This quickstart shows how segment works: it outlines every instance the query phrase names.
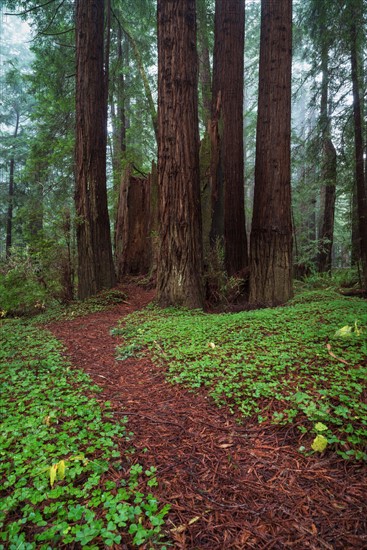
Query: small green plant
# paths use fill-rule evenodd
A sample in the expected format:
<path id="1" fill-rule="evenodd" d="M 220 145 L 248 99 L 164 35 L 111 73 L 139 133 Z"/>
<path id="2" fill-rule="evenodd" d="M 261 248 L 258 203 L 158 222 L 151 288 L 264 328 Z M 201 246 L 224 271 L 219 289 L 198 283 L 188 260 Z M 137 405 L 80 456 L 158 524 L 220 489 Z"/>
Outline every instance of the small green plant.
<path id="1" fill-rule="evenodd" d="M 346 325 L 336 331 L 334 337 L 341 338 L 350 338 L 354 335 L 355 336 L 360 337 L 362 332 L 360 328 L 358 326 L 357 321 L 354 321 L 354 326 L 348 325 Z"/>
<path id="2" fill-rule="evenodd" d="M 2 481 L 0 493 L 0 548 L 34 549 L 38 548 L 79 547 L 94 549 L 116 545 L 133 547 L 145 544 L 160 546 L 162 542 L 162 528 L 169 507 L 160 505 L 152 492 L 157 483 L 155 467 L 145 469 L 132 462 L 130 435 L 126 428 L 126 420 L 114 421 L 110 403 L 101 404 L 97 399 L 99 390 L 83 372 L 71 368 L 62 357 L 60 344 L 47 332 L 29 322 L 4 319 L 0 323 L 3 340 L 0 350 L 0 378 L 2 405 L 1 411 L 0 474 Z"/>
<path id="3" fill-rule="evenodd" d="M 343 297 L 331 289 L 326 291 L 308 291 L 297 296 L 287 307 L 230 314 L 215 315 L 170 308 L 163 310 L 152 307 L 125 318 L 122 331 L 126 348 L 130 345 L 148 347 L 156 362 L 165 362 L 168 380 L 193 388 L 204 388 L 219 406 L 225 405 L 239 416 L 257 418 L 261 421 L 272 420 L 276 425 L 283 426 L 295 423 L 301 434 L 310 432 L 322 424 L 328 427 L 326 432 L 316 430 L 317 446 L 319 451 L 326 437 L 328 453 L 334 451 L 347 459 L 367 460 L 366 448 L 367 438 L 367 407 L 365 393 L 367 342 L 365 337 L 367 324 L 367 303 L 362 300 Z M 342 326 L 352 327 L 352 338 L 333 337 Z"/>
<path id="4" fill-rule="evenodd" d="M 120 361 L 123 361 L 131 357 L 132 357 L 136 356 L 137 352 L 141 350 L 141 346 L 140 345 L 135 343 L 136 342 L 131 342 L 130 344 L 123 346 L 124 345 L 117 347 L 117 352 L 116 359 Z"/>
<path id="5" fill-rule="evenodd" d="M 245 279 L 241 276 L 233 276 L 229 277 L 225 268 L 225 257 L 223 244 L 219 238 L 210 250 L 207 260 L 207 267 L 205 275 L 205 281 L 208 301 L 213 304 L 226 304 L 233 303 L 244 294 L 245 288 Z"/>
<path id="6" fill-rule="evenodd" d="M 315 424 L 314 429 L 316 433 L 316 436 L 313 441 L 311 447 L 313 451 L 318 452 L 323 452 L 326 448 L 328 444 L 328 440 L 327 439 L 323 434 L 323 432 L 327 431 L 328 427 L 323 424 L 324 423 L 319 422 Z"/>

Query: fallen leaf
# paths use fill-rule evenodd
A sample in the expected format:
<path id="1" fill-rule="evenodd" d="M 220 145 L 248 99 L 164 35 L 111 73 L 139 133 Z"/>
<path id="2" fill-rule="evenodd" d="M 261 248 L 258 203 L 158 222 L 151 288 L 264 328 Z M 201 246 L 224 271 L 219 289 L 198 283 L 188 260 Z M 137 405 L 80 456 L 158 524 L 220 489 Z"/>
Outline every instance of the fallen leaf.
<path id="1" fill-rule="evenodd" d="M 326 346 L 328 350 L 329 355 L 336 359 L 344 364 L 348 365 L 348 362 L 344 360 L 343 359 L 336 356 L 331 350 L 331 345 L 328 343 Z"/>

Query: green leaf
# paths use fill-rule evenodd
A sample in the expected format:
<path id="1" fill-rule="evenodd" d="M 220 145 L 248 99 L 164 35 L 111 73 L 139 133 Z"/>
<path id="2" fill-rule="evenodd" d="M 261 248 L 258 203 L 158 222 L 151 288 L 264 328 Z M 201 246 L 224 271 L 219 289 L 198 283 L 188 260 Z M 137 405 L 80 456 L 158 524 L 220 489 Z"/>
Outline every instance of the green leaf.
<path id="1" fill-rule="evenodd" d="M 315 430 L 318 432 L 320 432 L 328 430 L 328 427 L 324 424 L 320 422 L 319 422 L 315 424 Z"/>
<path id="2" fill-rule="evenodd" d="M 326 449 L 328 442 L 326 438 L 322 435 L 318 434 L 320 435 L 317 435 L 313 442 L 311 446 L 314 451 L 317 452 L 322 452 Z"/>

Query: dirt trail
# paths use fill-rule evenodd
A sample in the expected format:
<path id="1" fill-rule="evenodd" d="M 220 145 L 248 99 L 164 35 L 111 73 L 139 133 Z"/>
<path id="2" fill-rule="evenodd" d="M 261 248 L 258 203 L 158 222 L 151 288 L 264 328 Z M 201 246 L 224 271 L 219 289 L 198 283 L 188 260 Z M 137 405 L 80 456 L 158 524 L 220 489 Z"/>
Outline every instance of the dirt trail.
<path id="1" fill-rule="evenodd" d="M 128 295 L 128 303 L 119 305 L 110 310 L 69 321 L 55 323 L 48 327 L 66 346 L 68 357 L 74 366 L 84 369 L 103 390 L 102 399 L 111 401 L 116 415 L 129 416 L 129 428 L 134 432 L 133 444 L 137 450 L 137 460 L 144 466 L 155 465 L 158 469 L 159 487 L 154 490 L 162 503 L 168 502 L 171 506 L 168 524 L 168 534 L 177 549 L 206 549 L 210 550 L 237 549 L 273 549 L 294 548 L 298 550 L 313 549 L 367 549 L 367 474 L 365 466 L 347 464 L 335 456 L 327 458 L 301 456 L 297 450 L 298 433 L 266 424 L 258 425 L 249 422 L 240 426 L 229 413 L 214 406 L 203 392 L 193 393 L 165 382 L 164 373 L 147 358 L 115 361 L 115 349 L 120 339 L 109 334 L 123 316 L 151 302 L 155 292 L 129 286 L 124 289 Z"/>

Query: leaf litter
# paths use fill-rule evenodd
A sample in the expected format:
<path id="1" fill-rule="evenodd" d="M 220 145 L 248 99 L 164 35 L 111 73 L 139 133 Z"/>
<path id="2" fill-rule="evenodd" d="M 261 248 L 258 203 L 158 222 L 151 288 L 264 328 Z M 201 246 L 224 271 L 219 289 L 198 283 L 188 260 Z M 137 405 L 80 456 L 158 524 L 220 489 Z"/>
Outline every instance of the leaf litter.
<path id="1" fill-rule="evenodd" d="M 305 456 L 298 452 L 299 432 L 295 426 L 279 426 L 266 421 L 259 424 L 247 418 L 240 426 L 228 409 L 215 406 L 203 388 L 192 393 L 180 385 L 167 383 L 162 366 L 158 367 L 147 357 L 128 357 L 123 362 L 116 360 L 115 349 L 122 339 L 109 333 L 121 318 L 149 303 L 154 298 L 154 291 L 127 284 L 128 301 L 111 309 L 71 320 L 54 323 L 48 327 L 64 344 L 73 366 L 84 369 L 103 390 L 100 396 L 101 401 L 110 401 L 116 418 L 128 416 L 136 462 L 146 467 L 156 466 L 158 486 L 153 490 L 160 501 L 171 505 L 166 526 L 167 537 L 176 549 L 240 550 L 253 548 L 257 550 L 291 548 L 298 550 L 311 549 L 367 549 L 367 473 L 365 464 L 348 462 L 334 454 Z M 122 474 L 115 470 L 115 482 Z"/>

